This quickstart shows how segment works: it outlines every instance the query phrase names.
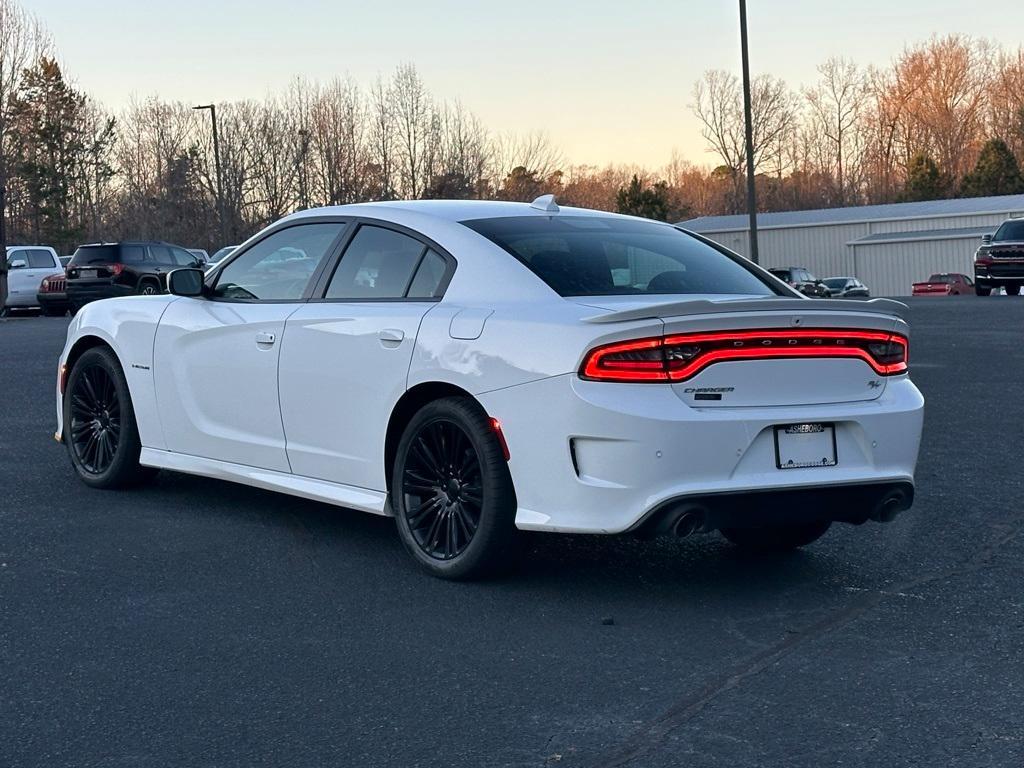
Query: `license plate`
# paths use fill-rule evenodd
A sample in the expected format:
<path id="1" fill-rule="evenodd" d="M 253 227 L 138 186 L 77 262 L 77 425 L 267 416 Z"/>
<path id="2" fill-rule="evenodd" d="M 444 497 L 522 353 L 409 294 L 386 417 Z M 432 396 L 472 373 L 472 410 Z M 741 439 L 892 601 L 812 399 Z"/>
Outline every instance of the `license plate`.
<path id="1" fill-rule="evenodd" d="M 776 463 L 778 469 L 790 469 L 837 466 L 835 431 L 834 424 L 812 423 L 778 425 L 775 430 Z"/>
<path id="2" fill-rule="evenodd" d="M 78 276 L 81 278 L 95 278 L 97 275 L 97 269 L 80 269 L 78 272 Z"/>

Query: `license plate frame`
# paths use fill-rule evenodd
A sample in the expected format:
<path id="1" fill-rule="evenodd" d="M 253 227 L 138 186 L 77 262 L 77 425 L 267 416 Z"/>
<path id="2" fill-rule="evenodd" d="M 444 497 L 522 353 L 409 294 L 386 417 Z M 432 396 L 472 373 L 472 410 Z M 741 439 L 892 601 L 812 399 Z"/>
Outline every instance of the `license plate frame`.
<path id="1" fill-rule="evenodd" d="M 838 453 L 834 423 L 815 422 L 817 423 L 793 423 L 774 426 L 774 436 L 776 467 L 780 470 L 836 467 L 838 463 Z"/>

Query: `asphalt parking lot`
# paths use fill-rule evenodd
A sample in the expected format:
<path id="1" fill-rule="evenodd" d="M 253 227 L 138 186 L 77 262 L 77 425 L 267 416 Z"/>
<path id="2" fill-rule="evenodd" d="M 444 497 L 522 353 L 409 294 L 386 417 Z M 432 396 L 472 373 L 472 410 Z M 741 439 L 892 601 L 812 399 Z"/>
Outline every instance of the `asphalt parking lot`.
<path id="1" fill-rule="evenodd" d="M 890 525 L 838 526 L 807 551 L 772 557 L 740 556 L 718 537 L 640 542 L 626 538 L 535 536 L 528 561 L 516 576 L 493 583 L 451 584 L 425 577 L 406 559 L 390 521 L 213 480 L 162 473 L 152 487 L 126 492 L 91 491 L 74 478 L 63 448 L 52 440 L 54 370 L 67 321 L 30 316 L 0 323 L 0 766 L 812 766 L 835 765 L 1007 766 L 1024 764 L 1024 525 L 1021 436 L 1024 420 L 1024 297 L 913 300 L 911 370 L 928 402 L 915 508 Z"/>

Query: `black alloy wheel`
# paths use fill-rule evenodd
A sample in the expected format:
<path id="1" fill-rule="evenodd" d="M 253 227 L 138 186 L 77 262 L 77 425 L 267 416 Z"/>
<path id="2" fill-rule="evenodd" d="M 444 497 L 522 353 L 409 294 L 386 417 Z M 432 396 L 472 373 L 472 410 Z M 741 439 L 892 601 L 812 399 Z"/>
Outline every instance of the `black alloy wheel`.
<path id="1" fill-rule="evenodd" d="M 399 443 L 391 478 L 391 500 L 401 540 L 414 559 L 433 575 L 451 579 L 475 578 L 503 571 L 517 559 L 521 537 L 515 527 L 516 499 L 502 445 L 488 416 L 475 401 L 467 397 L 447 397 L 427 404 L 411 418 Z"/>
<path id="2" fill-rule="evenodd" d="M 95 488 L 117 488 L 130 486 L 153 475 L 156 471 L 139 465 L 141 445 L 127 382 L 116 354 L 108 347 L 98 346 L 86 350 L 74 363 L 68 376 L 63 399 L 63 437 L 74 468 L 82 481 Z"/>
<path id="3" fill-rule="evenodd" d="M 468 437 L 459 425 L 445 419 L 437 419 L 421 427 L 413 440 L 403 473 L 403 488 L 406 520 L 417 543 L 429 557 L 449 561 L 463 552 L 470 543 L 479 525 L 483 500 L 480 460 Z"/>
<path id="4" fill-rule="evenodd" d="M 112 376 L 99 362 L 83 368 L 76 378 L 74 389 L 69 393 L 71 421 L 68 428 L 72 448 L 82 468 L 90 474 L 101 475 L 110 468 L 121 440 L 121 409 Z"/>

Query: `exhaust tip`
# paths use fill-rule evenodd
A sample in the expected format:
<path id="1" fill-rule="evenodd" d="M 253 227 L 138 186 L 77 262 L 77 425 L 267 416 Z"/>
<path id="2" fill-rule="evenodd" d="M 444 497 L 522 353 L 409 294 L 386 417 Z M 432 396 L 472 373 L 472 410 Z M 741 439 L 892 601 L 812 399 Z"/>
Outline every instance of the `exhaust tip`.
<path id="1" fill-rule="evenodd" d="M 671 525 L 670 530 L 673 535 L 678 538 L 684 538 L 703 529 L 707 518 L 707 509 L 698 505 L 688 505 L 680 510 Z"/>
<path id="2" fill-rule="evenodd" d="M 891 522 L 902 512 L 909 508 L 910 504 L 910 499 L 908 494 L 902 489 L 898 489 L 886 493 L 876 505 L 870 516 L 871 519 L 878 522 Z"/>

